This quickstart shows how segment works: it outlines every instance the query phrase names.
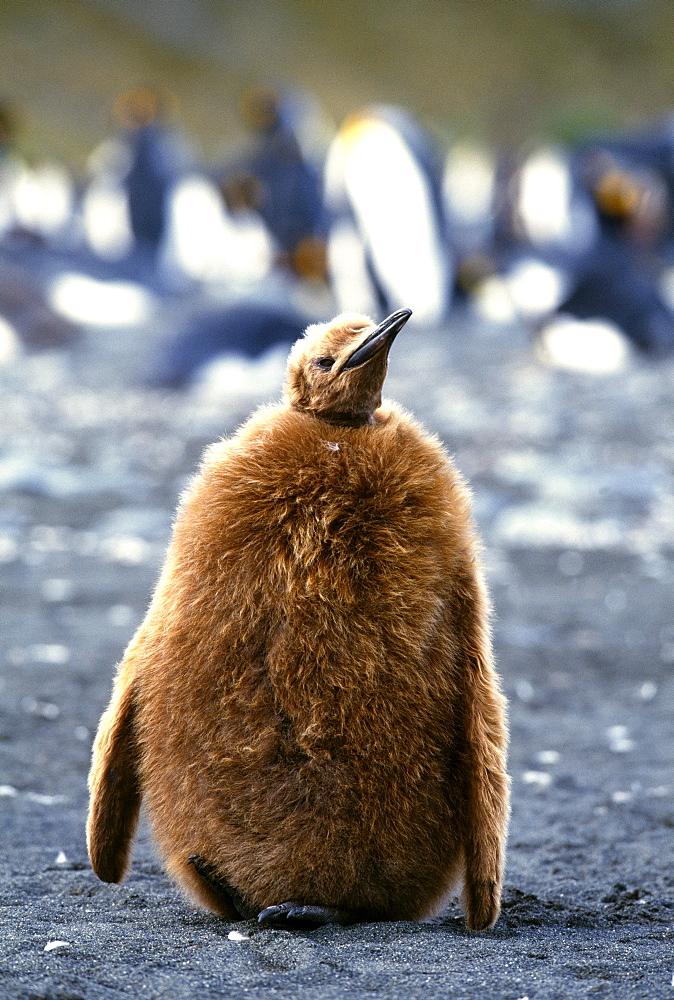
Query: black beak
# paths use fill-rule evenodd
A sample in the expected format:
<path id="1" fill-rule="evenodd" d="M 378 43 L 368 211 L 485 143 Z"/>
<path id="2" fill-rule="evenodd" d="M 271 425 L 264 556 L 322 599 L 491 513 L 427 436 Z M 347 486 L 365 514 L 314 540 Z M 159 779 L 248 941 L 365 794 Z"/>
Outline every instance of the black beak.
<path id="1" fill-rule="evenodd" d="M 340 374 L 344 371 L 353 369 L 367 363 L 384 349 L 388 352 L 393 341 L 412 314 L 411 309 L 401 309 L 392 314 L 379 324 L 360 346 L 355 349 L 342 366 Z"/>

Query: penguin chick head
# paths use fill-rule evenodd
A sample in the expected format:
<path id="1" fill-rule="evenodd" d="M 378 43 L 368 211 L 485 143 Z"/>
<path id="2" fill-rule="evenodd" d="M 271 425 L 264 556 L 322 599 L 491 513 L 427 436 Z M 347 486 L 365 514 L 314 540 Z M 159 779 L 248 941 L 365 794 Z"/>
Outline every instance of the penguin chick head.
<path id="1" fill-rule="evenodd" d="M 329 323 L 312 325 L 294 346 L 289 357 L 286 394 L 290 407 L 333 423 L 359 426 L 373 422 L 375 410 L 380 406 L 382 385 L 386 374 L 388 354 L 394 339 L 410 317 L 411 310 L 402 308 L 377 325 L 368 317 L 358 314 L 341 314 Z"/>

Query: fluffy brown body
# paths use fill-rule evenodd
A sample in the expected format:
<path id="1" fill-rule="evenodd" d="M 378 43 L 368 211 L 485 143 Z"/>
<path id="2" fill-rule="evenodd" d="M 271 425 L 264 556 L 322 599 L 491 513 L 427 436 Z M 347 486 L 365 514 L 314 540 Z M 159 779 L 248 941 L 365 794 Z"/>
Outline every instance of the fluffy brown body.
<path id="1" fill-rule="evenodd" d="M 504 705 L 492 663 L 488 602 L 479 567 L 467 489 L 440 445 L 395 405 L 379 405 L 388 348 L 360 367 L 336 372 L 374 329 L 365 317 L 341 316 L 328 327 L 311 328 L 291 354 L 286 400 L 257 412 L 232 438 L 212 446 L 180 507 L 167 559 L 149 611 L 120 665 L 111 702 L 100 723 L 90 777 L 89 850 L 94 869 L 103 880 L 117 882 L 125 876 L 142 797 L 168 870 L 196 901 L 232 919 L 238 912 L 187 860 L 198 854 L 235 890 L 252 914 L 283 900 L 335 908 L 361 920 L 422 919 L 434 915 L 461 882 L 468 926 L 480 930 L 498 917 L 508 810 Z M 333 372 L 323 372 L 316 360 L 329 353 Z"/>

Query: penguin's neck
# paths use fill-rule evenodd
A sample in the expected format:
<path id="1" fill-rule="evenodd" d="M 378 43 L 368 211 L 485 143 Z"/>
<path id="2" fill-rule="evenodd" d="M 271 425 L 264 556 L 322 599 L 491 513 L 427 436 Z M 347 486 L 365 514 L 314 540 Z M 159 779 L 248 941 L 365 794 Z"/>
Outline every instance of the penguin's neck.
<path id="1" fill-rule="evenodd" d="M 290 402 L 289 406 L 290 410 L 319 421 L 332 425 L 356 428 L 376 424 L 375 410 L 368 408 L 360 410 L 349 409 L 341 410 L 336 409 L 320 410 Z"/>
<path id="2" fill-rule="evenodd" d="M 374 414 L 370 412 L 359 413 L 332 411 L 327 413 L 311 413 L 315 418 L 332 425 L 352 427 L 361 427 L 373 424 L 375 423 Z"/>

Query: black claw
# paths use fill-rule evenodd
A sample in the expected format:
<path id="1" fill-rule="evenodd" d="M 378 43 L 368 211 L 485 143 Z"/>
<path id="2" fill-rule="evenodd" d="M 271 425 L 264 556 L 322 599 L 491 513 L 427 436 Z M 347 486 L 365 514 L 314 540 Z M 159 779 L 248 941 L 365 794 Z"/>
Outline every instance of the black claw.
<path id="1" fill-rule="evenodd" d="M 290 911 L 295 908 L 293 903 L 285 903 L 283 904 L 271 905 L 262 910 L 257 916 L 258 922 L 270 925 L 273 920 L 284 921 Z"/>

